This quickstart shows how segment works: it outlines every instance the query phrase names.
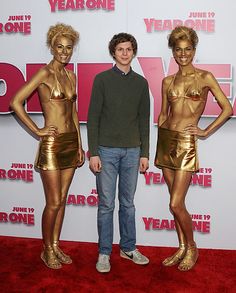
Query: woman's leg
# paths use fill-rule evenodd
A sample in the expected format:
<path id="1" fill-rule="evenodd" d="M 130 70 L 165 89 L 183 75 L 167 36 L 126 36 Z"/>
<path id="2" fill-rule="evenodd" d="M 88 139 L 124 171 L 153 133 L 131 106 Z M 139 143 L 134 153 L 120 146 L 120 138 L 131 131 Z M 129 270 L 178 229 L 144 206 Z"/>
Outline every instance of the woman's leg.
<path id="1" fill-rule="evenodd" d="M 55 225 L 53 231 L 53 236 L 52 234 L 53 240 L 53 248 L 56 255 L 60 262 L 66 264 L 71 264 L 72 262 L 71 258 L 63 252 L 59 246 L 59 240 L 62 227 L 64 218 L 66 202 L 66 200 L 69 188 L 72 181 L 75 170 L 74 168 L 70 168 L 62 170 L 61 169 L 60 176 L 61 193 L 60 202 L 60 207 L 56 217 Z"/>
<path id="2" fill-rule="evenodd" d="M 53 269 L 57 269 L 61 267 L 61 265 L 56 256 L 53 250 L 53 233 L 55 225 L 57 215 L 60 208 L 61 190 L 60 170 L 48 171 L 41 170 L 40 172 L 45 194 L 46 204 L 42 216 L 42 232 L 43 240 L 45 248 L 41 255 L 42 259 L 48 267 Z"/>
<path id="3" fill-rule="evenodd" d="M 179 244 L 179 248 L 175 254 L 165 259 L 162 263 L 166 266 L 172 266 L 180 262 L 183 258 L 185 254 L 186 248 L 185 249 L 186 243 L 186 242 L 184 234 L 175 215 L 174 216 L 173 214 L 175 223 L 176 231 L 178 236 Z M 166 184 L 167 184 L 170 195 L 171 197 L 171 192 L 175 176 L 175 172 L 177 171 L 171 169 L 165 168 L 162 169 L 165 180 Z"/>
<path id="4" fill-rule="evenodd" d="M 60 198 L 60 206 L 59 210 L 57 214 L 54 228 L 53 233 L 53 241 L 59 241 L 61 231 L 64 218 L 66 202 L 66 200 L 69 188 L 72 181 L 75 170 L 74 168 L 69 168 L 60 171 L 60 184 L 61 188 L 60 193 L 61 191 Z"/>
<path id="5" fill-rule="evenodd" d="M 163 173 L 165 180 L 166 184 L 167 184 L 170 196 L 171 198 L 172 194 L 172 188 L 175 177 L 175 173 L 176 171 L 171 169 L 165 168 L 163 168 Z M 186 242 L 186 240 L 183 232 L 181 228 L 177 219 L 173 213 L 177 234 L 178 236 L 179 244 L 185 244 Z"/>
<path id="6" fill-rule="evenodd" d="M 192 219 L 186 208 L 185 203 L 185 199 L 192 177 L 192 173 L 180 170 L 176 170 L 172 187 L 171 192 L 170 208 L 174 216 L 177 220 L 186 240 L 187 249 L 184 258 L 181 262 L 179 266 L 179 270 L 188 270 L 192 268 L 197 261 L 198 255 L 197 249 L 193 238 L 193 234 Z"/>
<path id="7" fill-rule="evenodd" d="M 194 243 L 193 236 L 192 221 L 191 217 L 188 212 L 185 205 L 185 199 L 191 180 L 192 176 L 191 172 L 182 171 L 180 170 L 176 170 L 175 173 L 174 180 L 172 185 L 170 203 L 170 209 L 178 222 L 181 230 L 183 233 L 186 240 L 187 244 L 192 244 Z"/>

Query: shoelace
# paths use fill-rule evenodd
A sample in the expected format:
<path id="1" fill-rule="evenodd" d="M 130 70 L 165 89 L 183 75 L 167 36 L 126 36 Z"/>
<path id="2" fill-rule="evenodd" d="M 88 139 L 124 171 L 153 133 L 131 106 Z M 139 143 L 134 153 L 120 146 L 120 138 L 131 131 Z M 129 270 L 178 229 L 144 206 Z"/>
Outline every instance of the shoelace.
<path id="1" fill-rule="evenodd" d="M 101 262 L 102 263 L 104 264 L 108 263 L 109 259 L 110 258 L 106 255 L 103 255 L 100 260 Z"/>
<path id="2" fill-rule="evenodd" d="M 133 253 L 133 255 L 134 255 L 138 258 L 142 258 L 142 254 L 140 253 L 138 249 L 135 249 Z"/>

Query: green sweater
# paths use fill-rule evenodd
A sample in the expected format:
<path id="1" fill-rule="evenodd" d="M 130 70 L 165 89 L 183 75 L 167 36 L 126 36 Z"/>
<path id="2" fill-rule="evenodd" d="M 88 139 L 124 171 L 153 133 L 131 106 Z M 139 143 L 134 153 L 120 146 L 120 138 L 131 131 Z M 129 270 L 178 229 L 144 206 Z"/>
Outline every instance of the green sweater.
<path id="1" fill-rule="evenodd" d="M 150 102 L 148 84 L 145 78 L 131 70 L 127 75 L 123 75 L 113 69 L 110 69 L 101 73 L 96 76 L 93 85 L 89 109 L 87 126 L 88 130 L 88 141 L 89 151 L 91 156 L 98 156 L 98 146 L 119 147 L 141 147 L 141 152 L 140 157 L 149 157 L 149 128 L 150 106 Z"/>

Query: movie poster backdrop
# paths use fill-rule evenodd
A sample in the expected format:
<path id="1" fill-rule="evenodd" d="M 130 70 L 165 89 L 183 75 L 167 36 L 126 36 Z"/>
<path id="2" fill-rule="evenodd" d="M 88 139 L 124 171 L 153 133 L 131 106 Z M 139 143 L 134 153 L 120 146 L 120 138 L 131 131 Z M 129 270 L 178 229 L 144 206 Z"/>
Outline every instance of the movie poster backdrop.
<path id="1" fill-rule="evenodd" d="M 200 164 L 200 171 L 193 175 L 186 202 L 192 216 L 195 238 L 200 248 L 236 249 L 236 235 L 233 228 L 236 221 L 235 194 L 236 137 L 235 132 L 236 123 L 235 98 L 235 72 L 236 62 L 234 29 L 236 25 L 235 11 L 236 3 L 230 0 L 224 0 L 224 10 L 220 0 L 191 1 L 185 0 L 174 1 L 142 0 L 7 0 L 0 3 L 0 134 L 0 235 L 35 238 L 41 238 L 41 217 L 45 202 L 40 175 L 34 168 L 34 161 L 39 141 L 21 123 L 9 109 L 9 101 L 16 91 L 41 67 L 51 60 L 51 54 L 46 45 L 46 36 L 49 26 L 61 22 L 71 25 L 80 32 L 80 40 L 68 67 L 74 71 L 77 77 L 78 108 L 83 146 L 88 152 L 86 122 L 92 84 L 95 74 L 112 67 L 114 61 L 108 53 L 108 42 L 115 33 L 126 32 L 133 34 L 138 42 L 138 53 L 132 64 L 132 68 L 147 79 L 149 83 L 151 102 L 150 141 L 150 167 L 146 174 L 140 174 L 135 198 L 137 231 L 137 243 L 141 245 L 160 246 L 177 246 L 177 241 L 173 218 L 169 210 L 169 196 L 161 170 L 153 167 L 157 136 L 157 120 L 161 104 L 161 82 L 164 77 L 175 72 L 177 67 L 167 44 L 168 33 L 177 25 L 186 25 L 195 29 L 199 37 L 199 43 L 194 61 L 196 67 L 212 71 L 234 108 L 234 116 L 213 135 L 206 139 L 198 141 Z M 83 167 L 77 169 L 68 194 L 65 219 L 61 238 L 65 240 L 93 242 L 97 242 L 97 229 L 96 218 L 98 198 L 94 176 L 88 168 L 88 158 Z M 206 127 L 221 111 L 213 96 L 209 94 L 205 111 L 200 121 L 200 127 Z M 25 104 L 25 109 L 39 126 L 43 126 L 43 117 L 36 92 Z M 115 225 L 114 243 L 119 243 L 117 206 L 113 217 Z"/>

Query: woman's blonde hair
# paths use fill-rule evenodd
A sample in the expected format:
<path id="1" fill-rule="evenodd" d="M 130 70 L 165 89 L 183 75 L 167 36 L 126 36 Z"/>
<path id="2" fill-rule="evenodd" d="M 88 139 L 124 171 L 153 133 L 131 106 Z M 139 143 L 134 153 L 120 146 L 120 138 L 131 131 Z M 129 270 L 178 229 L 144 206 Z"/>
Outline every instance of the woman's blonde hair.
<path id="1" fill-rule="evenodd" d="M 59 23 L 51 27 L 50 25 L 50 27 L 47 34 L 47 45 L 49 48 L 53 47 L 54 44 L 57 37 L 62 36 L 66 37 L 72 40 L 74 46 L 76 45 L 79 39 L 79 33 L 75 30 L 74 30 L 72 26 L 61 23 Z"/>
<path id="2" fill-rule="evenodd" d="M 173 29 L 171 33 L 168 37 L 168 47 L 172 49 L 174 49 L 178 40 L 186 40 L 190 41 L 194 49 L 197 46 L 198 42 L 198 37 L 196 31 L 191 28 L 184 26 L 178 26 L 174 29 Z"/>

